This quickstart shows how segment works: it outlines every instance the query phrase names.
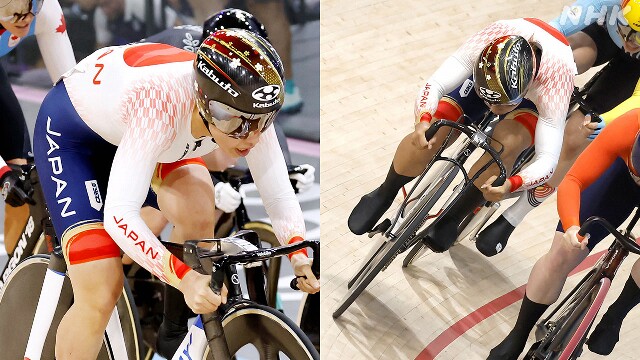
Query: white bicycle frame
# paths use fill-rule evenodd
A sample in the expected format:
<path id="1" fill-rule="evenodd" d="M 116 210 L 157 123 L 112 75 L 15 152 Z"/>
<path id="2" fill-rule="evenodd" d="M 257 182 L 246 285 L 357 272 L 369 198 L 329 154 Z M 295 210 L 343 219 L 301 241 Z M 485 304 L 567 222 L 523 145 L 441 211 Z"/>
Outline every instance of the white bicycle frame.
<path id="1" fill-rule="evenodd" d="M 31 360 L 40 360 L 45 340 L 50 328 L 57 307 L 66 274 L 47 269 L 43 283 L 25 353 L 24 358 Z M 111 358 L 115 360 L 129 360 L 127 357 L 126 347 L 119 316 L 117 306 L 113 311 L 109 320 L 105 334 L 107 349 Z"/>
<path id="2" fill-rule="evenodd" d="M 200 315 L 198 315 L 194 324 L 190 327 L 188 332 L 176 352 L 170 360 L 188 360 L 203 359 L 208 344 L 203 325 L 202 320 Z"/>
<path id="3" fill-rule="evenodd" d="M 439 186 L 434 184 L 434 180 L 444 176 L 454 165 L 447 161 L 442 160 L 435 163 L 433 165 L 425 175 L 413 191 L 413 194 L 420 194 L 419 198 L 410 202 L 404 209 L 405 216 L 403 218 L 402 214 L 398 214 L 398 219 L 389 233 L 395 233 L 408 224 L 405 224 L 405 219 L 413 217 L 413 211 L 419 211 L 419 208 L 418 204 L 423 204 L 426 198 L 431 192 L 433 186 Z M 466 136 L 462 136 L 455 141 L 452 145 L 442 153 L 458 154 L 470 141 Z M 461 188 L 455 190 L 447 199 L 441 208 L 446 208 L 451 201 L 456 197 Z"/>

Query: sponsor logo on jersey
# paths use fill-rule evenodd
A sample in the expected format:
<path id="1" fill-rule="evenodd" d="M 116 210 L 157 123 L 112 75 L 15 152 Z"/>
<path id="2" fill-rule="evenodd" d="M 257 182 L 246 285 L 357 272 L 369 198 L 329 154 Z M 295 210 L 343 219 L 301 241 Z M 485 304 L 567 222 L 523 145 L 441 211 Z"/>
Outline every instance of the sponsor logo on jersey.
<path id="1" fill-rule="evenodd" d="M 239 93 L 231 87 L 231 84 L 223 81 L 214 74 L 214 70 L 207 67 L 206 63 L 202 61 L 198 62 L 198 69 L 224 90 L 228 92 L 234 98 L 239 96 Z"/>
<path id="2" fill-rule="evenodd" d="M 473 87 L 474 82 L 472 80 L 468 79 L 466 79 L 464 83 L 462 85 L 460 89 L 459 94 L 462 97 L 467 97 L 471 91 Z"/>
<path id="3" fill-rule="evenodd" d="M 92 208 L 99 211 L 103 207 L 103 203 L 96 179 L 95 180 L 85 181 L 85 185 L 90 204 Z"/>
<path id="4" fill-rule="evenodd" d="M 267 85 L 253 91 L 252 96 L 255 100 L 266 102 L 272 100 L 278 96 L 281 90 L 279 85 Z"/>

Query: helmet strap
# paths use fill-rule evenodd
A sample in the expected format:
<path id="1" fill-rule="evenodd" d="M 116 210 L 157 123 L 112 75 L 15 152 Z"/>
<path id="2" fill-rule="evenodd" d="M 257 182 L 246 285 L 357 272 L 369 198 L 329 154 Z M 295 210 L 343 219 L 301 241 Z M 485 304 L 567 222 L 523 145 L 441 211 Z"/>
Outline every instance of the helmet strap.
<path id="1" fill-rule="evenodd" d="M 208 131 L 212 138 L 213 140 L 213 136 L 209 128 L 210 123 L 209 123 L 200 111 L 198 111 L 199 116 L 200 116 L 207 131 Z M 214 141 L 215 143 L 215 140 Z"/>

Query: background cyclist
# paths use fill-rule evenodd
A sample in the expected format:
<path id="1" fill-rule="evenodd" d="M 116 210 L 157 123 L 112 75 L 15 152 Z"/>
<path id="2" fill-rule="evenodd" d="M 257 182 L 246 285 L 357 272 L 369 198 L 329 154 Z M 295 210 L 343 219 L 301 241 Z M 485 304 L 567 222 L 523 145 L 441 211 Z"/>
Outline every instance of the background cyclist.
<path id="1" fill-rule="evenodd" d="M 24 38 L 33 35 L 37 38 L 40 51 L 52 82 L 56 80 L 76 63 L 61 8 L 57 0 L 7 0 L 0 8 L 0 56 L 6 55 L 19 45 Z M 30 200 L 19 177 L 20 172 L 11 170 L 10 165 L 27 164 L 27 159 L 32 158 L 30 141 L 26 123 L 22 110 L 11 86 L 4 68 L 0 64 L 0 112 L 2 116 L 0 123 L 0 183 L 2 187 L 2 195 L 7 205 L 5 209 L 4 240 L 7 253 L 12 252 L 27 219 L 29 210 L 25 203 Z"/>
<path id="2" fill-rule="evenodd" d="M 536 262 L 529 277 L 523 302 L 514 327 L 505 339 L 491 351 L 488 359 L 515 359 L 523 349 L 530 331 L 547 308 L 557 300 L 568 275 L 608 233 L 603 227 L 594 227 L 589 229 L 590 236 L 579 240 L 576 235 L 581 223 L 593 214 L 605 218 L 615 227 L 621 225 L 640 202 L 640 143 L 640 109 L 634 109 L 611 121 L 578 158 L 558 188 L 558 212 L 560 219 L 550 250 Z M 590 350 L 603 355 L 609 354 L 618 340 L 621 323 L 626 314 L 640 301 L 640 262 L 636 261 L 626 284 L 618 299 L 609 308 L 587 342 Z M 602 114 L 606 119 L 610 114 Z"/>
<path id="3" fill-rule="evenodd" d="M 601 114 L 610 110 L 630 96 L 640 75 L 640 37 L 637 32 L 640 28 L 640 3 L 636 1 L 622 0 L 583 0 L 565 8 L 560 16 L 549 23 L 568 37 L 579 73 L 583 73 L 592 67 L 608 63 L 587 93 L 585 101 L 592 111 Z M 554 193 L 556 188 L 577 157 L 605 125 L 604 121 L 591 123 L 591 117 L 585 118 L 586 110 L 580 108 L 572 113 L 567 121 L 563 146 L 558 165 L 552 178 L 544 184 L 522 193 L 517 201 L 500 215 L 495 221 L 479 233 L 476 244 L 486 256 L 492 256 L 504 249 L 511 234 L 516 227 L 530 211 Z"/>
<path id="4" fill-rule="evenodd" d="M 47 95 L 38 114 L 34 136 L 35 159 L 41 175 L 42 185 L 56 231 L 61 237 L 74 293 L 74 303 L 60 323 L 56 344 L 56 359 L 96 358 L 110 312 L 121 292 L 123 279 L 120 249 L 160 279 L 182 291 L 189 306 L 197 313 L 210 312 L 225 300 L 226 289 L 219 296 L 210 290 L 208 277 L 191 270 L 167 251 L 140 218 L 140 210 L 152 179 L 162 212 L 174 226 L 173 239 L 213 237 L 214 190 L 208 172 L 198 157 L 219 147 L 230 156 L 245 156 L 278 238 L 283 244 L 298 241 L 304 237 L 304 219 L 287 176 L 286 167 L 271 124 L 282 102 L 282 68 L 278 56 L 266 40 L 245 30 L 223 30 L 204 40 L 197 55 L 162 44 L 139 44 L 101 49 L 80 62 Z M 318 292 L 319 284 L 311 272 L 308 258 L 303 252 L 290 256 L 295 274 L 308 277 L 297 282 L 306 292 Z"/>
<path id="5" fill-rule="evenodd" d="M 424 136 L 432 118 L 456 119 L 463 113 L 471 117 L 472 121 L 481 118 L 487 108 L 499 115 L 503 115 L 503 120 L 496 126 L 493 136 L 506 147 L 502 155 L 506 168 L 512 167 L 518 154 L 535 142 L 536 156 L 532 164 L 497 187 L 490 186 L 496 169 L 495 165 L 463 193 L 447 215 L 429 227 L 429 246 L 436 251 L 444 251 L 453 244 L 457 235 L 457 225 L 465 216 L 487 200 L 500 200 L 505 194 L 518 190 L 532 188 L 545 181 L 553 174 L 560 152 L 566 114 L 573 86 L 575 67 L 569 45 L 563 35 L 542 21 L 534 18 L 497 21 L 474 35 L 440 66 L 421 90 L 416 101 L 415 114 L 416 122 L 415 131 L 401 141 L 386 179 L 381 186 L 361 199 L 349 217 L 349 228 L 356 234 L 362 234 L 370 230 L 391 204 L 400 188 L 422 172 L 444 139 L 447 129 L 440 130 L 432 140 L 427 142 Z M 486 157 L 475 163 L 470 175 L 488 161 Z"/>

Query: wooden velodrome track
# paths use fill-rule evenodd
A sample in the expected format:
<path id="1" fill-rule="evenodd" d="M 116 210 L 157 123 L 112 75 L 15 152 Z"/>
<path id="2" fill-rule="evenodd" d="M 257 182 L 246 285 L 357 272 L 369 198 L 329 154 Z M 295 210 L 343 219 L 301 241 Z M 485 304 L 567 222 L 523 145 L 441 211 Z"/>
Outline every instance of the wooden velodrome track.
<path id="1" fill-rule="evenodd" d="M 523 290 L 534 262 L 549 248 L 557 220 L 555 195 L 529 215 L 512 236 L 506 250 L 493 258 L 485 258 L 468 239 L 444 254 L 430 253 L 406 269 L 401 268 L 402 256 L 398 257 L 385 272 L 381 273 L 351 307 L 336 321 L 330 315 L 346 292 L 346 282 L 354 274 L 370 247 L 369 237 L 352 235 L 347 228 L 347 217 L 360 198 L 382 183 L 400 139 L 413 129 L 413 104 L 418 89 L 442 61 L 460 45 L 466 37 L 494 20 L 521 17 L 535 17 L 550 21 L 569 1 L 484 0 L 459 2 L 423 0 L 388 1 L 378 0 L 323 0 L 321 24 L 321 187 L 322 271 L 321 347 L 322 359 L 484 359 L 492 347 L 501 341 L 515 321 Z M 621 340 L 609 359 L 637 359 L 640 348 L 640 310 L 633 309 L 623 326 Z M 637 256 L 631 254 L 623 265 L 605 302 L 605 308 L 617 297 Z M 575 285 L 584 271 L 568 278 L 565 291 Z M 602 358 L 586 349 L 581 358 L 588 359 Z M 611 243 L 607 238 L 594 253 Z M 400 201 L 399 196 L 388 214 L 392 213 Z"/>

